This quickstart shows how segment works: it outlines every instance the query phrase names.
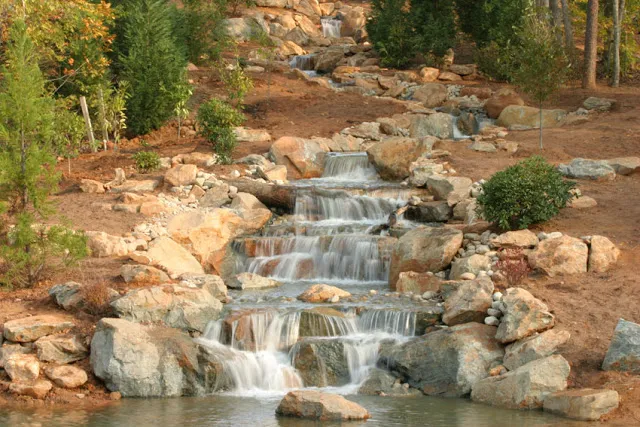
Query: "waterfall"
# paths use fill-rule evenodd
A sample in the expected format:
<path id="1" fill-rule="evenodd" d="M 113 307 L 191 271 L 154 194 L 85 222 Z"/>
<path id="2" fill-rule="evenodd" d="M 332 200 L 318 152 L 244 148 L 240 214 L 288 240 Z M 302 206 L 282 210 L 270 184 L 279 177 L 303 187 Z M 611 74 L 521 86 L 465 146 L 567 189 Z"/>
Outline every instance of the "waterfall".
<path id="1" fill-rule="evenodd" d="M 378 173 L 370 162 L 366 153 L 332 153 L 326 156 L 324 171 L 322 178 L 327 179 L 341 181 L 339 180 L 354 181 L 373 181 L 378 179 Z"/>
<path id="2" fill-rule="evenodd" d="M 341 38 L 341 31 L 342 21 L 338 19 L 330 18 L 321 18 L 321 22 L 323 33 L 324 38 Z"/>
<path id="3" fill-rule="evenodd" d="M 398 209 L 400 203 L 396 200 L 363 196 L 354 196 L 340 192 L 322 194 L 300 192 L 296 198 L 295 215 L 302 221 L 313 221 L 318 222 L 322 221 L 326 224 L 338 224 L 346 222 L 356 222 L 374 224 L 386 223 L 391 213 Z"/>
<path id="4" fill-rule="evenodd" d="M 289 66 L 294 69 L 298 69 L 306 71 L 314 70 L 315 66 L 315 55 L 311 54 L 305 55 L 298 55 L 293 57 L 290 61 Z"/>
<path id="5" fill-rule="evenodd" d="M 391 334 L 405 336 L 414 336 L 416 329 L 416 312 L 395 310 L 379 310 L 375 309 L 366 311 L 359 317 L 359 329 L 365 332 L 378 331 L 382 331 Z"/>

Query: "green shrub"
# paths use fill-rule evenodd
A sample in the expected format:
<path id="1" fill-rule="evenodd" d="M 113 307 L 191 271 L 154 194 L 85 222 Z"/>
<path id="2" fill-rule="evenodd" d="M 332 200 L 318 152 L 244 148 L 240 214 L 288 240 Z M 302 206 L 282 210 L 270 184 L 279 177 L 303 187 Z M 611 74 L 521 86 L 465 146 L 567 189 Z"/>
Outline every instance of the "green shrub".
<path id="1" fill-rule="evenodd" d="M 157 170 L 160 166 L 160 159 L 159 155 L 155 152 L 145 151 L 141 151 L 133 155 L 133 159 L 135 162 L 135 166 L 138 172 L 143 174 Z"/>
<path id="2" fill-rule="evenodd" d="M 576 183 L 565 181 L 560 173 L 541 156 L 533 156 L 493 175 L 483 186 L 483 193 L 477 198 L 479 214 L 489 221 L 495 223 L 502 229 L 523 229 L 532 224 L 549 220 L 557 214 L 573 197 L 571 190 Z"/>
<path id="3" fill-rule="evenodd" d="M 419 54 L 441 56 L 454 45 L 456 32 L 453 4 L 453 0 L 444 0 L 437 2 L 425 0 L 413 0 L 409 3 L 404 0 L 373 0 L 371 17 L 367 24 L 367 31 L 375 49 L 379 54 L 383 65 L 399 68 L 406 67 Z"/>
<path id="4" fill-rule="evenodd" d="M 212 99 L 200 107 L 197 116 L 197 121 L 200 135 L 204 137 L 212 144 L 214 152 L 218 155 L 222 163 L 231 163 L 231 154 L 237 143 L 236 137 L 234 131 L 234 127 L 241 125 L 244 120 L 244 116 L 232 106 L 218 99 Z"/>

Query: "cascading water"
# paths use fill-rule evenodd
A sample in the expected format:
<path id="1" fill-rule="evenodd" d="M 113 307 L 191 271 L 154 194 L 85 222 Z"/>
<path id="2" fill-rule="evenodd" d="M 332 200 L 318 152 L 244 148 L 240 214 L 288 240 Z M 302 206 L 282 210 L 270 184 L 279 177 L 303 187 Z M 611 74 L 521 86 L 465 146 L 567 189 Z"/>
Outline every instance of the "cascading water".
<path id="1" fill-rule="evenodd" d="M 402 186 L 381 182 L 365 153 L 342 153 L 327 155 L 323 177 L 292 183 L 298 187 L 294 212 L 290 223 L 266 229 L 260 236 L 248 237 L 234 243 L 234 250 L 242 255 L 238 264 L 238 272 L 245 271 L 276 279 L 290 286 L 297 296 L 310 283 L 331 283 L 353 292 L 387 285 L 391 255 L 390 238 L 371 232 L 372 227 L 387 223 L 390 215 L 407 202 L 409 194 Z M 317 312 L 305 305 L 296 307 L 279 305 L 260 304 L 252 309 L 241 307 L 222 321 L 212 322 L 200 342 L 226 353 L 223 359 L 224 372 L 232 392 L 244 394 L 270 392 L 281 393 L 289 389 L 307 386 L 295 368 L 301 345 L 309 340 L 320 340 L 315 345 L 339 340 L 343 362 L 348 368 L 349 382 L 343 392 L 355 392 L 376 363 L 380 346 L 385 341 L 401 341 L 416 334 L 416 316 L 414 312 L 385 307 L 357 311 L 353 308 L 341 311 Z M 322 376 L 326 376 L 324 369 L 336 360 L 316 360 Z M 317 384 L 325 387 L 328 382 L 324 379 Z"/>
<path id="2" fill-rule="evenodd" d="M 338 19 L 330 18 L 322 18 L 321 21 L 323 36 L 326 38 L 341 38 L 341 31 L 342 21 Z"/>

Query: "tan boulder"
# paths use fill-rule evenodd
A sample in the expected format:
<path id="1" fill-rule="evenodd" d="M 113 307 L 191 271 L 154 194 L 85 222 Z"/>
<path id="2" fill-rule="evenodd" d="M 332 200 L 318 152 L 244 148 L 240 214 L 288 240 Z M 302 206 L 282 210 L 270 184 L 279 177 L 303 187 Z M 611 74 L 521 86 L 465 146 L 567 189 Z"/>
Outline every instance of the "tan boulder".
<path id="1" fill-rule="evenodd" d="M 79 387 L 85 384 L 88 380 L 87 372 L 75 366 L 54 366 L 45 369 L 46 376 L 58 387 L 70 389 Z"/>
<path id="2" fill-rule="evenodd" d="M 172 186 L 182 186 L 194 184 L 198 170 L 198 166 L 191 164 L 181 164 L 183 165 L 178 165 L 168 170 L 165 175 L 165 182 Z"/>
<path id="3" fill-rule="evenodd" d="M 428 83 L 420 86 L 413 94 L 413 99 L 414 99 L 422 103 L 426 108 L 433 108 L 441 106 L 447 100 L 447 89 L 443 84 L 437 83 Z"/>
<path id="4" fill-rule="evenodd" d="M 3 324 L 4 334 L 4 338 L 10 341 L 17 342 L 32 342 L 44 336 L 62 332 L 74 327 L 73 323 L 61 317 L 54 315 L 38 315 L 29 317 L 7 321 Z"/>
<path id="5" fill-rule="evenodd" d="M 459 75 L 452 72 L 446 71 L 444 71 L 439 74 L 438 79 L 438 80 L 451 82 L 456 81 L 461 81 L 462 77 Z"/>
<path id="6" fill-rule="evenodd" d="M 436 68 L 430 67 L 423 67 L 420 71 L 420 76 L 423 82 L 427 83 L 430 82 L 435 82 L 440 74 L 440 70 Z"/>
<path id="7" fill-rule="evenodd" d="M 599 390 L 595 389 L 573 389 L 552 393 L 546 396 L 544 400 L 544 411 L 560 415 L 568 418 L 586 421 L 598 421 L 603 416 L 618 408 L 620 399 L 617 391 L 603 389 Z"/>
<path id="8" fill-rule="evenodd" d="M 336 287 L 323 284 L 317 284 L 311 286 L 298 296 L 298 299 L 305 302 L 315 303 L 328 302 L 337 297 L 337 299 L 351 296 L 352 295 L 348 292 Z"/>
<path id="9" fill-rule="evenodd" d="M 398 279 L 395 283 L 391 283 L 391 289 L 403 293 L 412 292 L 412 293 L 421 295 L 426 292 L 439 292 L 443 281 L 432 273 L 419 273 L 411 271 L 400 272 Z"/>
<path id="10" fill-rule="evenodd" d="M 522 106 L 525 105 L 524 101 L 517 93 L 510 89 L 500 89 L 492 96 L 488 100 L 485 105 L 485 108 L 490 118 L 497 119 L 506 107 L 512 105 Z"/>
<path id="11" fill-rule="evenodd" d="M 322 421 L 336 421 L 365 420 L 371 417 L 366 409 L 361 406 L 338 395 L 326 393 L 314 390 L 299 390 L 289 392 L 282 400 L 276 410 L 277 415 L 291 417 L 316 419 Z"/>
<path id="12" fill-rule="evenodd" d="M 620 158 L 609 159 L 605 161 L 615 170 L 616 174 L 621 175 L 629 175 L 640 169 L 640 157 L 624 157 Z"/>
<path id="13" fill-rule="evenodd" d="M 291 179 L 321 177 L 324 166 L 324 160 L 325 154 L 328 150 L 316 141 L 307 139 L 291 137 L 281 137 L 270 147 L 270 152 L 274 159 L 276 164 L 286 166 Z"/>
<path id="14" fill-rule="evenodd" d="M 612 265 L 616 263 L 620 254 L 620 250 L 608 238 L 601 236 L 592 236 L 591 238 L 589 255 L 588 260 L 588 270 L 594 272 L 600 273 L 608 271 Z"/>
<path id="15" fill-rule="evenodd" d="M 170 238 L 163 235 L 149 243 L 149 248 L 147 254 L 151 264 L 161 268 L 166 271 L 170 275 L 178 276 L 185 273 L 203 274 L 204 270 L 202 266 L 190 252 Z"/>
<path id="16" fill-rule="evenodd" d="M 126 264 L 121 267 L 120 274 L 126 283 L 138 283 L 153 284 L 170 282 L 170 279 L 166 273 L 156 268 L 146 265 L 138 265 Z"/>
<path id="17" fill-rule="evenodd" d="M 482 323 L 487 314 L 487 310 L 491 308 L 494 285 L 490 278 L 488 276 L 478 279 L 463 282 L 452 291 L 445 299 L 444 307 L 443 322 L 449 326 L 472 322 Z"/>
<path id="18" fill-rule="evenodd" d="M 389 137 L 374 145 L 367 150 L 369 159 L 383 179 L 392 180 L 400 180 L 410 176 L 410 165 L 429 150 L 428 145 L 418 139 L 402 137 Z"/>
<path id="19" fill-rule="evenodd" d="M 30 354 L 21 354 L 15 353 L 4 359 L 4 370 L 13 382 L 25 382 L 34 381 L 39 377 L 40 365 L 37 356 Z"/>
<path id="20" fill-rule="evenodd" d="M 88 348 L 81 338 L 76 335 L 70 334 L 64 334 L 60 335 L 53 335 L 42 337 L 35 342 L 35 346 L 37 350 L 37 355 L 39 360 L 45 362 L 49 362 L 61 364 L 66 364 L 81 360 L 88 356 Z"/>
<path id="21" fill-rule="evenodd" d="M 534 269 L 540 270 L 552 277 L 558 275 L 575 274 L 587 272 L 587 264 L 589 253 L 588 247 L 582 240 L 565 235 L 561 237 L 546 239 L 539 243 L 538 247 L 528 255 L 528 259 L 530 266 Z"/>
<path id="22" fill-rule="evenodd" d="M 36 380 L 38 381 L 28 382 L 11 383 L 9 386 L 9 390 L 11 393 L 23 396 L 27 396 L 36 399 L 44 399 L 53 386 L 51 382 L 46 380 Z"/>
<path id="23" fill-rule="evenodd" d="M 87 244 L 92 256 L 100 258 L 105 257 L 113 257 L 126 256 L 130 251 L 129 244 L 120 236 L 116 236 L 110 235 L 104 232 L 86 231 L 86 235 L 88 239 Z"/>
<path id="24" fill-rule="evenodd" d="M 514 105 L 510 105 L 503 109 L 497 120 L 497 125 L 506 127 L 509 129 L 536 129 L 540 127 L 540 108 Z M 562 126 L 567 115 L 566 110 L 556 109 L 552 110 L 542 109 L 542 125 L 544 129 Z"/>
<path id="25" fill-rule="evenodd" d="M 496 339 L 502 343 L 508 343 L 522 339 L 532 335 L 537 332 L 541 332 L 552 328 L 555 324 L 555 317 L 549 312 L 549 308 L 541 301 L 535 298 L 532 294 L 525 290 L 520 288 L 510 288 L 505 291 L 502 301 L 504 314 L 502 318 L 496 334 Z"/>
<path id="26" fill-rule="evenodd" d="M 539 242 L 539 240 L 535 233 L 527 229 L 522 230 L 506 232 L 491 240 L 492 245 L 498 248 L 531 248 L 537 246 Z"/>
<path id="27" fill-rule="evenodd" d="M 531 336 L 508 345 L 505 349 L 505 355 L 503 361 L 504 366 L 510 370 L 514 370 L 534 360 L 540 359 L 551 355 L 557 352 L 559 348 L 569 340 L 571 334 L 567 331 L 561 331 L 554 329 L 550 329 L 539 334 L 535 334 Z"/>
<path id="28" fill-rule="evenodd" d="M 82 179 L 80 184 L 80 188 L 82 192 L 87 193 L 101 194 L 106 192 L 104 185 L 101 182 L 93 180 L 87 179 Z"/>
<path id="29" fill-rule="evenodd" d="M 287 181 L 287 170 L 286 166 L 282 165 L 276 165 L 270 168 L 263 168 L 259 166 L 257 169 L 258 175 L 262 178 L 268 181 Z"/>
<path id="30" fill-rule="evenodd" d="M 174 163 L 181 163 L 187 165 L 195 165 L 199 167 L 208 167 L 215 164 L 215 158 L 213 154 L 209 153 L 192 152 L 193 153 L 180 154 L 172 159 L 172 162 L 175 158 L 176 162 Z"/>

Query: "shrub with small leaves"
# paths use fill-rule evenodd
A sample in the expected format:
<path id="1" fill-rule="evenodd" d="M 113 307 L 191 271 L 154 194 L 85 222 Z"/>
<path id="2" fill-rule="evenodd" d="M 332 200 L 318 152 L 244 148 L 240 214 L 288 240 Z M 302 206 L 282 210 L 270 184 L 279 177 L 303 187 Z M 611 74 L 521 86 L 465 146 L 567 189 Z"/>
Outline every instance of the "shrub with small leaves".
<path id="1" fill-rule="evenodd" d="M 160 159 L 159 155 L 155 152 L 145 151 L 141 151 L 133 155 L 133 159 L 135 163 L 136 170 L 140 173 L 148 173 L 156 170 L 160 168 Z"/>
<path id="2" fill-rule="evenodd" d="M 197 121 L 200 135 L 204 137 L 212 144 L 214 152 L 218 155 L 221 163 L 231 163 L 231 153 L 237 144 L 237 140 L 234 131 L 234 127 L 241 125 L 245 119 L 243 115 L 232 106 L 218 99 L 212 99 L 200 107 L 197 116 Z"/>
<path id="3" fill-rule="evenodd" d="M 509 287 L 514 287 L 519 285 L 528 275 L 531 270 L 525 255 L 521 248 L 513 248 L 511 249 L 506 249 L 500 252 L 500 259 L 497 263 L 496 268 L 504 277 L 506 282 Z"/>
<path id="4" fill-rule="evenodd" d="M 532 224 L 546 221 L 558 214 L 560 209 L 566 206 L 569 201 L 574 197 L 571 191 L 575 187 L 575 182 L 565 181 L 560 173 L 541 156 L 533 156 L 492 176 L 483 186 L 483 194 L 477 197 L 478 207 L 478 213 L 488 221 L 496 223 L 501 229 L 523 229 Z"/>

